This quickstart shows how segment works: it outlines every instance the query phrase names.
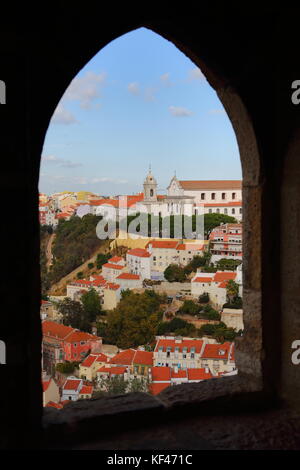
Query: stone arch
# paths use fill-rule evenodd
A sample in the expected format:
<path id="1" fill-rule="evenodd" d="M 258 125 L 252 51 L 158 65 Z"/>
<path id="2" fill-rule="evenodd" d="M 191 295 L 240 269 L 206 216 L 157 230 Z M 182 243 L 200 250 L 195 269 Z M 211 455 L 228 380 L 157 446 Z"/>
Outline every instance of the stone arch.
<path id="1" fill-rule="evenodd" d="M 236 361 L 239 374 L 249 376 L 259 381 L 255 386 L 261 387 L 262 371 L 262 329 L 261 286 L 262 280 L 261 261 L 261 202 L 261 187 L 262 183 L 261 162 L 257 140 L 251 116 L 242 98 L 236 89 L 230 84 L 230 80 L 224 73 L 219 71 L 217 61 L 212 66 L 210 61 L 187 45 L 178 37 L 164 29 L 152 24 L 143 24 L 139 27 L 145 26 L 172 43 L 195 63 L 201 70 L 221 101 L 232 124 L 236 136 L 239 149 L 243 175 L 243 203 L 244 207 L 243 214 L 244 228 L 243 243 L 244 249 L 243 256 L 244 278 L 244 316 L 245 334 L 237 343 Z M 68 78 L 60 81 L 60 97 L 55 98 L 57 105 L 66 88 L 82 67 L 97 53 L 101 51 L 110 41 L 106 41 L 98 50 L 96 45 L 92 44 L 93 55 L 87 52 L 85 56 L 74 57 L 71 69 L 73 74 L 67 73 Z M 133 27 L 119 35 L 114 35 L 113 40 L 134 29 Z M 49 115 L 49 122 L 56 105 L 52 109 Z"/>

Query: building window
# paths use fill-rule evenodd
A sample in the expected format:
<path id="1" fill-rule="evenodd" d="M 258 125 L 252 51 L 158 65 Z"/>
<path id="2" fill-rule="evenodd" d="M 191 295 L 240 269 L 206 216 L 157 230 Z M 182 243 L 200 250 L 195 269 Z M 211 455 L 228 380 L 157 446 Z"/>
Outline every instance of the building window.
<path id="1" fill-rule="evenodd" d="M 233 207 L 232 212 L 232 214 L 235 214 L 235 209 Z"/>
<path id="2" fill-rule="evenodd" d="M 201 193 L 201 200 L 205 200 L 205 193 Z"/>
<path id="3" fill-rule="evenodd" d="M 232 193 L 232 199 L 234 200 L 236 197 L 236 193 Z"/>
<path id="4" fill-rule="evenodd" d="M 226 193 L 222 193 L 222 198 L 224 201 L 226 197 Z"/>
<path id="5" fill-rule="evenodd" d="M 211 193 L 211 199 L 214 200 L 215 200 L 215 193 Z"/>
<path id="6" fill-rule="evenodd" d="M 227 208 L 224 209 L 224 214 L 227 214 L 228 212 Z"/>

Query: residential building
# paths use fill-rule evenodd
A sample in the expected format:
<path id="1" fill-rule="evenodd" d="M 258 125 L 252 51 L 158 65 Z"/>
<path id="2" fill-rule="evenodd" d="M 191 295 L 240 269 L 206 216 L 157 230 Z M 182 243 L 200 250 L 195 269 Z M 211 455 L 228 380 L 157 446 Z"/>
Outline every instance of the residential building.
<path id="1" fill-rule="evenodd" d="M 81 362 L 84 357 L 90 352 L 96 351 L 100 353 L 102 345 L 102 338 L 96 336 L 88 333 L 82 332 L 71 327 L 56 323 L 56 322 L 45 320 L 42 324 L 43 339 L 42 343 L 43 363 L 43 369 L 52 372 L 55 370 L 55 366 L 59 363 L 67 361 L 72 362 L 76 361 Z"/>
<path id="2" fill-rule="evenodd" d="M 128 250 L 126 256 L 126 260 L 129 272 L 133 274 L 139 275 L 143 279 L 151 279 L 151 254 L 148 250 L 141 248 L 133 248 L 135 249 Z"/>
<path id="3" fill-rule="evenodd" d="M 76 401 L 80 399 L 88 399 L 92 397 L 93 389 L 93 385 L 85 385 L 83 380 L 78 378 L 74 376 L 69 376 L 66 380 L 62 388 L 62 401 L 66 400 L 71 401 Z"/>
<path id="4" fill-rule="evenodd" d="M 116 282 L 120 285 L 121 290 L 142 288 L 143 286 L 142 278 L 139 274 L 135 274 L 124 272 L 116 278 Z"/>
<path id="5" fill-rule="evenodd" d="M 102 353 L 98 353 L 100 354 L 91 354 L 87 357 L 84 360 L 79 366 L 79 377 L 83 379 L 84 380 L 92 381 L 96 378 L 98 369 L 106 365 L 109 360 L 108 356 Z"/>
<path id="6" fill-rule="evenodd" d="M 183 369 L 167 367 L 163 366 L 164 367 L 152 367 L 149 371 L 149 390 L 153 395 L 157 395 L 162 391 L 170 386 L 183 384 L 186 383 L 197 383 L 209 379 L 214 378 L 208 368 L 201 368 Z"/>
<path id="7" fill-rule="evenodd" d="M 191 295 L 196 298 L 205 293 L 209 293 L 209 298 L 214 307 L 221 309 L 227 301 L 227 284 L 229 280 L 236 280 L 237 276 L 237 272 L 229 271 L 219 271 L 215 273 L 204 273 L 198 270 L 196 274 L 191 280 Z"/>
<path id="8" fill-rule="evenodd" d="M 160 337 L 158 338 L 154 351 L 154 366 L 162 367 L 163 366 L 181 369 L 196 368 L 200 367 L 202 353 L 206 343 L 201 339 L 170 338 Z"/>
<path id="9" fill-rule="evenodd" d="M 213 229 L 209 236 L 210 242 L 210 250 L 212 255 L 211 262 L 214 263 L 222 258 L 231 259 L 241 260 L 243 252 L 242 243 L 242 224 L 223 224 Z"/>
<path id="10" fill-rule="evenodd" d="M 58 386 L 53 378 L 48 376 L 44 376 L 42 379 L 43 397 L 43 404 L 44 408 L 50 401 L 57 403 L 59 403 L 60 399 L 59 387 Z"/>
<path id="11" fill-rule="evenodd" d="M 234 360 L 234 343 L 230 342 L 226 342 L 222 344 L 206 344 L 204 349 L 202 353 L 201 362 L 202 367 L 207 368 L 215 375 L 221 373 L 234 371 L 236 368 Z"/>

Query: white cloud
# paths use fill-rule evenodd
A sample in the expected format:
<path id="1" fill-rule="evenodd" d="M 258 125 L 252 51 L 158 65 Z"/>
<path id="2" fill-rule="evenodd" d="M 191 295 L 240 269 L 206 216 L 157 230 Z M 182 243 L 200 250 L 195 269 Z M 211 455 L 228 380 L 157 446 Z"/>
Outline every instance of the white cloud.
<path id="1" fill-rule="evenodd" d="M 99 96 L 99 87 L 105 83 L 106 76 L 105 72 L 97 74 L 93 72 L 88 72 L 83 76 L 74 78 L 70 85 L 67 89 L 62 99 L 73 101 L 78 101 L 81 108 L 86 109 L 90 109 L 93 103 Z"/>
<path id="2" fill-rule="evenodd" d="M 209 114 L 213 115 L 226 114 L 224 109 L 220 108 L 216 109 L 213 109 L 209 110 Z"/>
<path id="3" fill-rule="evenodd" d="M 194 80 L 198 80 L 202 81 L 205 80 L 205 77 L 201 71 L 198 67 L 196 67 L 189 71 L 188 76 L 188 80 L 190 81 Z"/>
<path id="4" fill-rule="evenodd" d="M 132 94 L 135 95 L 139 95 L 140 91 L 139 84 L 136 82 L 131 82 L 133 83 L 129 83 L 128 87 L 128 91 Z"/>
<path id="5" fill-rule="evenodd" d="M 178 117 L 184 117 L 191 116 L 193 113 L 189 110 L 183 107 L 174 106 L 170 106 L 169 109 L 170 112 L 173 116 Z"/>
<path id="6" fill-rule="evenodd" d="M 165 73 L 160 76 L 161 83 L 162 82 L 165 86 L 169 87 L 173 84 L 172 83 L 170 79 L 170 75 L 169 73 Z"/>
<path id="7" fill-rule="evenodd" d="M 65 108 L 62 104 L 58 104 L 58 105 L 51 119 L 52 123 L 59 124 L 69 125 L 77 122 L 76 119 L 72 113 Z"/>
<path id="8" fill-rule="evenodd" d="M 54 182 L 61 181 L 65 184 L 71 184 L 88 185 L 102 183 L 121 184 L 125 184 L 129 182 L 125 179 L 121 179 L 106 177 L 92 178 L 84 176 L 73 176 L 58 174 L 52 175 L 45 173 L 40 173 L 40 177 L 45 179 L 49 182 Z"/>
<path id="9" fill-rule="evenodd" d="M 73 168 L 78 167 L 83 165 L 81 163 L 73 162 L 72 161 L 61 158 L 54 155 L 48 155 L 46 156 L 42 156 L 42 162 L 45 163 L 53 164 L 57 165 L 61 167 L 68 168 Z"/>

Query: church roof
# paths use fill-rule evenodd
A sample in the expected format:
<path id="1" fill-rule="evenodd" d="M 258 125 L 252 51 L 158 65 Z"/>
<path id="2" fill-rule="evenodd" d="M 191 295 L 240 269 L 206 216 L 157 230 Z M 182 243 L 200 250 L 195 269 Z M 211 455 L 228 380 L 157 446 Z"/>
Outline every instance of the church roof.
<path id="1" fill-rule="evenodd" d="M 219 190 L 223 189 L 225 190 L 238 189 L 242 189 L 242 180 L 180 180 L 179 182 L 181 186 L 184 190 L 208 190 L 212 189 Z"/>

